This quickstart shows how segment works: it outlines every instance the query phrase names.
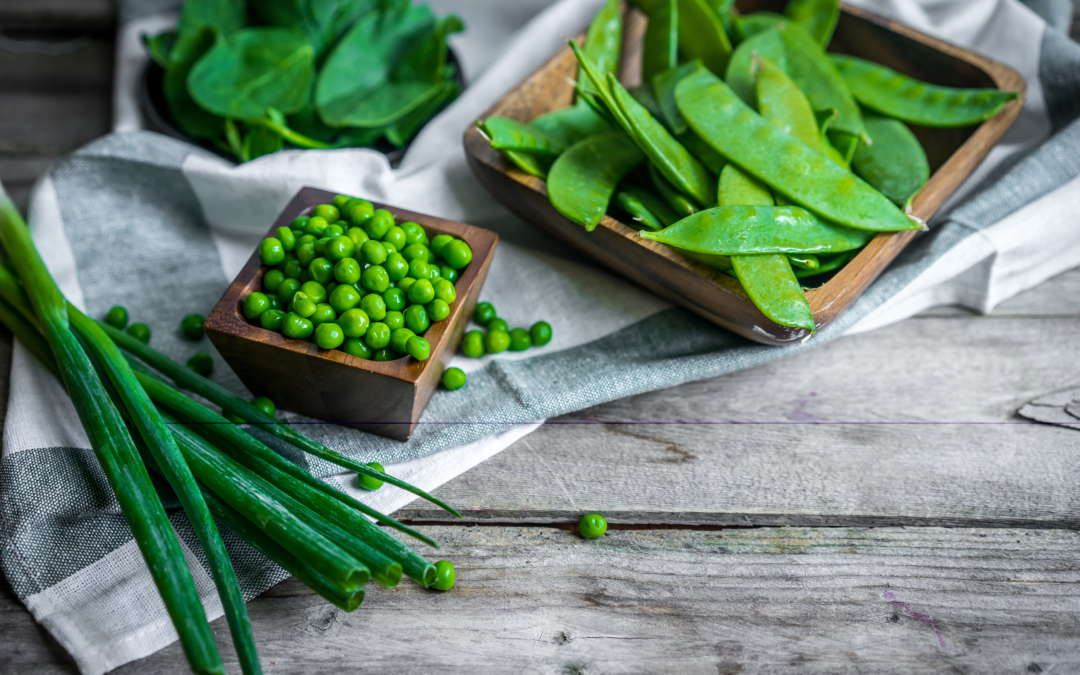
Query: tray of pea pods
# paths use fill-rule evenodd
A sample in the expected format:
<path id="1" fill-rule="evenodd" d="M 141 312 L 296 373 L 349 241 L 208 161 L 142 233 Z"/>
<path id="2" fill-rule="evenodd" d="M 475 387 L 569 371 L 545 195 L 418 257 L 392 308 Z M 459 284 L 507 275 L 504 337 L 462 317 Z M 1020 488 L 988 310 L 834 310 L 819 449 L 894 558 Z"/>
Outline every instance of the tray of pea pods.
<path id="1" fill-rule="evenodd" d="M 492 194 L 529 222 L 575 246 L 626 277 L 730 330 L 764 344 L 788 344 L 808 338 L 842 313 L 918 233 L 1012 125 L 1022 105 L 1026 85 L 1017 72 L 990 59 L 833 0 L 633 0 L 626 8 L 617 0 L 603 3 L 585 32 L 490 108 L 463 137 L 471 168 Z"/>

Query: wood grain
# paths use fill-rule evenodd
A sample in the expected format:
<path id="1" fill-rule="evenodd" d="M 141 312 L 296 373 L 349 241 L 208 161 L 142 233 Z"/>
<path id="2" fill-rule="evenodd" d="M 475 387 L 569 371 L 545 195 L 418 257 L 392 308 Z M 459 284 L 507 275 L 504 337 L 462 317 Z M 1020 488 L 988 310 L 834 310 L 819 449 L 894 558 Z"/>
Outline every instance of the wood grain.
<path id="1" fill-rule="evenodd" d="M 789 344 L 806 338 L 806 330 L 781 326 L 765 318 L 732 278 L 690 259 L 666 245 L 639 239 L 635 230 L 606 215 L 595 230 L 588 233 L 554 209 L 547 196 L 546 182 L 517 169 L 491 146 L 475 126 L 469 126 L 463 140 L 470 167 L 491 194 L 528 222 L 577 248 L 636 283 L 744 337 L 767 344 Z M 934 173 L 912 205 L 912 214 L 927 221 L 1013 124 L 1022 106 L 1025 83 L 1016 71 L 996 62 L 845 4 L 833 43 L 835 49 L 874 60 L 899 71 L 937 83 L 971 87 L 993 86 L 1022 95 L 984 124 L 957 130 L 920 130 L 918 136 L 927 150 Z M 879 234 L 856 257 L 825 284 L 806 293 L 818 328 L 828 325 L 852 303 L 916 235 L 913 231 Z M 496 115 L 527 122 L 541 114 L 570 105 L 577 62 L 567 46 L 484 113 L 481 118 Z M 643 32 L 644 15 L 636 9 L 626 13 L 624 52 L 633 54 Z M 780 2 L 745 0 L 738 5 L 741 11 L 782 9 Z"/>

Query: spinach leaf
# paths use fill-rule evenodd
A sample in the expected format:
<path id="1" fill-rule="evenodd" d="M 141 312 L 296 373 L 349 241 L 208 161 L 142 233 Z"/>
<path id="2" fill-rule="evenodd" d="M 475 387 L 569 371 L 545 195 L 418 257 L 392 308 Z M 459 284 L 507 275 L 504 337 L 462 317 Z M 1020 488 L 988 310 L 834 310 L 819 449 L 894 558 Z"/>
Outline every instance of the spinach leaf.
<path id="1" fill-rule="evenodd" d="M 258 157 L 276 152 L 283 148 L 283 138 L 277 131 L 261 126 L 254 126 L 248 128 L 244 135 L 241 150 L 242 161 L 249 161 Z"/>
<path id="2" fill-rule="evenodd" d="M 300 111 L 307 101 L 315 77 L 313 48 L 301 34 L 278 28 L 249 28 L 238 31 L 217 45 L 198 61 L 188 77 L 188 88 L 195 101 L 204 109 L 218 115 L 246 119 L 263 117 L 270 107 L 287 114 Z"/>
<path id="3" fill-rule="evenodd" d="M 163 85 L 163 91 L 173 120 L 185 133 L 195 138 L 216 138 L 224 128 L 224 119 L 203 109 L 192 98 L 187 89 L 187 78 L 196 60 L 181 60 L 176 57 L 177 48 L 175 45 L 170 55 L 170 63 L 166 69 Z M 190 54 L 200 55 L 212 47 L 216 39 L 217 32 L 209 26 L 202 26 L 186 44 Z"/>
<path id="4" fill-rule="evenodd" d="M 348 126 L 372 128 L 388 125 L 439 94 L 446 61 L 446 36 L 462 29 L 461 21 L 454 15 L 438 21 L 427 6 L 408 7 L 397 4 L 378 14 L 365 16 L 338 44 L 327 59 L 316 85 L 316 108 L 323 121 L 331 126 Z"/>
<path id="5" fill-rule="evenodd" d="M 425 103 L 397 120 L 385 129 L 385 135 L 388 141 L 396 147 L 402 147 L 409 142 L 424 124 L 449 102 L 455 99 L 460 92 L 460 88 L 458 83 L 451 73 L 451 77 L 446 78 L 436 95 Z"/>
<path id="6" fill-rule="evenodd" d="M 271 26 L 294 29 L 303 33 L 315 49 L 317 58 L 321 57 L 339 37 L 362 17 L 379 9 L 383 0 L 263 0 L 252 4 L 252 9 L 259 19 Z"/>
<path id="7" fill-rule="evenodd" d="M 169 63 L 169 56 L 176 41 L 178 33 L 175 31 L 166 31 L 154 36 L 142 35 L 143 42 L 151 59 L 158 65 L 164 69 L 168 67 Z"/>

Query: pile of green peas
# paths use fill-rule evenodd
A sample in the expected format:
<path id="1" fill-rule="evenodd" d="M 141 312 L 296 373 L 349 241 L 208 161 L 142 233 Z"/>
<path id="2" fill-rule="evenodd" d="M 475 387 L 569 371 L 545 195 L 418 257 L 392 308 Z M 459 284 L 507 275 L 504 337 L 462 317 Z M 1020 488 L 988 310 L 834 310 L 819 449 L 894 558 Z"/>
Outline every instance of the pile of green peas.
<path id="1" fill-rule="evenodd" d="M 317 205 L 309 215 L 299 217 L 260 243 L 259 256 L 266 268 L 261 290 L 246 295 L 241 308 L 248 321 L 291 338 L 315 342 L 321 349 L 339 349 L 359 358 L 388 361 L 407 356 L 422 361 L 430 357 L 431 345 L 422 337 L 432 324 L 448 318 L 451 304 L 457 299 L 455 284 L 474 256 L 467 243 L 444 233 L 430 238 L 417 222 L 397 223 L 389 210 L 376 210 L 368 200 L 338 195 L 331 204 Z"/>
<path id="2" fill-rule="evenodd" d="M 465 355 L 474 358 L 479 358 L 487 354 L 497 354 L 507 350 L 516 351 L 524 351 L 533 346 L 544 346 L 552 340 L 552 327 L 545 321 L 538 321 L 528 329 L 519 327 L 511 329 L 506 321 L 498 317 L 495 307 L 490 302 L 481 302 L 476 305 L 472 321 L 486 328 L 486 332 L 479 330 L 468 331 L 462 339 L 461 350 Z"/>

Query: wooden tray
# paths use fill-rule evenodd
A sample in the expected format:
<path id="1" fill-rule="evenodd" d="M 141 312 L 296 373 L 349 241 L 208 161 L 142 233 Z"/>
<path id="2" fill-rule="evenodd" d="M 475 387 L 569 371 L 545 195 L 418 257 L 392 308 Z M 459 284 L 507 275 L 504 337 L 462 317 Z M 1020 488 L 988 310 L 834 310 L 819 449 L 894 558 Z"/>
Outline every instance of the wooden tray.
<path id="1" fill-rule="evenodd" d="M 356 427 L 398 440 L 408 440 L 439 382 L 445 366 L 457 349 L 491 263 L 498 238 L 496 233 L 470 225 L 428 216 L 372 202 L 376 209 L 388 209 L 398 222 L 411 221 L 422 225 L 431 237 L 445 232 L 463 240 L 472 248 L 473 258 L 455 285 L 457 297 L 446 320 L 434 323 L 424 335 L 431 345 L 431 356 L 423 363 L 407 356 L 386 363 L 354 357 L 340 350 L 323 350 L 312 342 L 291 339 L 247 322 L 240 312 L 242 299 L 262 286 L 263 268 L 256 250 L 206 319 L 204 329 L 214 346 L 253 394 L 269 396 L 279 408 L 327 421 Z M 331 203 L 336 193 L 305 187 L 291 200 L 270 229 L 270 234 L 319 204 Z"/>
<path id="2" fill-rule="evenodd" d="M 786 344 L 806 338 L 807 331 L 778 325 L 760 314 L 736 279 L 690 259 L 666 245 L 639 239 L 635 230 L 607 215 L 591 233 L 559 214 L 549 202 L 545 181 L 520 171 L 491 146 L 473 125 L 464 134 L 465 149 L 472 171 L 496 198 L 535 226 L 559 238 L 648 289 L 740 335 L 765 344 Z M 912 128 L 926 151 L 933 175 L 912 204 L 913 214 L 927 221 L 1004 135 L 1020 112 L 1026 87 L 1023 77 L 1007 66 L 845 4 L 829 51 L 860 56 L 924 81 L 952 87 L 993 87 L 1022 94 L 992 118 L 977 126 L 954 129 Z M 849 306 L 916 235 L 914 231 L 877 235 L 853 260 L 821 286 L 806 292 L 818 329 L 827 326 Z M 484 113 L 483 118 L 498 115 L 526 122 L 544 113 L 571 105 L 578 62 L 567 46 Z M 637 9 L 627 12 L 620 80 L 629 87 L 640 83 L 641 50 L 646 18 Z M 743 13 L 759 10 L 781 11 L 784 3 L 770 0 L 741 0 L 736 4 Z"/>

